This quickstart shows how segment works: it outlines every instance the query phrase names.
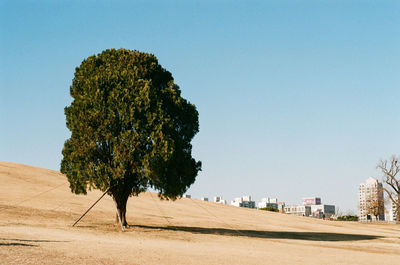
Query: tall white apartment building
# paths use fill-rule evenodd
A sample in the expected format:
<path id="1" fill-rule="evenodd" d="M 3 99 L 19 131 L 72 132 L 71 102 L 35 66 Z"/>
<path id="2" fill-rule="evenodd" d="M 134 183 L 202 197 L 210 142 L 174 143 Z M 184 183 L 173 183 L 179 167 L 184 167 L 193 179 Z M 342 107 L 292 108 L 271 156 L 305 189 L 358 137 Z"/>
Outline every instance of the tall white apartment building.
<path id="1" fill-rule="evenodd" d="M 373 221 L 384 220 L 384 203 L 383 188 L 382 184 L 375 178 L 369 177 L 366 182 L 359 185 L 359 197 L 360 221 Z"/>

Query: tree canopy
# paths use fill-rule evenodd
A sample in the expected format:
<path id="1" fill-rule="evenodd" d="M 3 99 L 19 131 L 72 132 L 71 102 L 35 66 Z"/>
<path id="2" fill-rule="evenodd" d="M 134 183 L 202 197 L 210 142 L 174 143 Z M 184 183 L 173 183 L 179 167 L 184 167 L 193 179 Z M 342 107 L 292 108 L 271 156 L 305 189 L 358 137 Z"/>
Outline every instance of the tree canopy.
<path id="1" fill-rule="evenodd" d="M 61 172 L 67 175 L 70 185 L 71 191 L 77 194 L 86 194 L 89 189 L 98 189 L 112 196 L 116 204 L 119 217 L 124 226 L 127 225 L 125 216 L 127 199 L 132 195 L 137 195 L 150 187 L 159 191 L 159 197 L 167 199 L 175 199 L 183 194 L 194 181 L 201 168 L 201 162 L 193 159 L 191 141 L 199 130 L 198 113 L 195 106 L 182 97 L 180 88 L 175 84 L 171 73 L 162 67 L 154 55 L 142 52 L 123 49 L 108 49 L 96 55 L 88 57 L 76 69 L 70 92 L 73 99 L 71 105 L 65 108 L 66 124 L 72 135 L 66 141 L 62 151 Z"/>

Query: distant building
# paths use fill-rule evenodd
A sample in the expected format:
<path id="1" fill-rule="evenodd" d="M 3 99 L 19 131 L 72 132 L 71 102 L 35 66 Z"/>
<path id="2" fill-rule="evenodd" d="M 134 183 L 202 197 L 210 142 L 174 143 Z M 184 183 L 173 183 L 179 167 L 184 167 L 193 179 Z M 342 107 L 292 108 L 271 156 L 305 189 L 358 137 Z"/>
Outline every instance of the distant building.
<path id="1" fill-rule="evenodd" d="M 335 207 L 334 205 L 330 205 L 321 204 L 317 205 L 310 205 L 311 207 L 311 212 L 313 217 L 320 218 L 329 218 L 334 215 L 335 215 Z"/>
<path id="2" fill-rule="evenodd" d="M 244 197 L 235 198 L 232 202 L 231 200 L 231 205 L 239 207 L 252 208 L 256 208 L 255 205 L 255 201 L 253 201 L 251 200 L 251 196 L 242 196 Z"/>
<path id="3" fill-rule="evenodd" d="M 206 197 L 201 197 L 201 200 L 204 201 L 208 201 L 208 198 Z"/>
<path id="4" fill-rule="evenodd" d="M 320 205 L 321 203 L 321 198 L 317 197 L 307 197 L 309 198 L 304 198 L 302 199 L 303 205 Z"/>
<path id="5" fill-rule="evenodd" d="M 227 204 L 226 200 L 223 200 L 222 196 L 217 196 L 215 197 L 214 198 L 214 202 L 217 203 L 223 204 Z"/>
<path id="6" fill-rule="evenodd" d="M 185 198 L 191 198 L 191 195 L 186 194 L 182 196 Z"/>
<path id="7" fill-rule="evenodd" d="M 285 202 L 278 202 L 278 208 L 279 212 L 284 213 L 282 212 L 286 212 L 284 211 L 285 203 Z"/>
<path id="8" fill-rule="evenodd" d="M 360 216 L 359 221 L 373 221 L 384 220 L 384 203 L 383 188 L 382 184 L 375 178 L 369 177 L 366 182 L 359 185 L 359 202 Z M 378 213 L 376 218 L 375 213 Z"/>
<path id="9" fill-rule="evenodd" d="M 261 202 L 258 203 L 258 208 L 261 208 L 272 207 L 276 209 L 278 209 L 278 202 L 277 198 L 272 198 L 266 197 L 268 198 L 263 198 L 262 197 Z"/>
<path id="10" fill-rule="evenodd" d="M 310 216 L 311 214 L 311 206 L 303 205 L 297 206 L 299 205 L 294 205 L 290 206 L 285 206 L 284 209 L 285 213 L 288 214 L 299 216 Z"/>
<path id="11" fill-rule="evenodd" d="M 296 215 L 301 216 L 311 216 L 317 218 L 329 218 L 334 215 L 335 215 L 335 207 L 336 206 L 332 205 L 321 204 L 321 198 L 317 197 L 309 197 L 307 198 L 303 198 L 302 201 L 303 205 L 299 206 L 295 205 L 289 206 L 283 206 L 284 212 L 288 214 Z"/>

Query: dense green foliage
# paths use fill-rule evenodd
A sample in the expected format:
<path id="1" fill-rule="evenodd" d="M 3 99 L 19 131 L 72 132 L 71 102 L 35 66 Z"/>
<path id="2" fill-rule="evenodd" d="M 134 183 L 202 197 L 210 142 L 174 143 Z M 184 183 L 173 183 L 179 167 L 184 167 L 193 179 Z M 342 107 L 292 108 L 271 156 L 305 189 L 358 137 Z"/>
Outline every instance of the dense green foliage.
<path id="1" fill-rule="evenodd" d="M 274 207 L 268 206 L 269 207 L 259 208 L 259 210 L 262 210 L 275 212 L 279 212 L 279 210 L 278 209 Z"/>
<path id="2" fill-rule="evenodd" d="M 163 198 L 174 199 L 182 195 L 194 181 L 202 163 L 192 158 L 191 152 L 192 148 L 191 141 L 199 129 L 198 113 L 194 105 L 182 98 L 180 88 L 175 84 L 171 73 L 160 66 L 156 57 L 146 53 L 122 49 L 111 49 L 86 59 L 76 69 L 70 92 L 73 99 L 71 105 L 65 108 L 66 122 L 72 136 L 65 143 L 62 153 L 61 172 L 66 175 L 70 183 L 71 191 L 77 194 L 86 194 L 87 190 L 93 188 L 108 192 L 118 204 L 121 200 L 126 202 L 129 196 L 136 195 L 150 187 L 159 191 L 159 196 Z"/>
<path id="3" fill-rule="evenodd" d="M 346 216 L 341 216 L 337 217 L 337 220 L 340 221 L 358 221 L 359 217 L 354 215 L 344 215 Z"/>

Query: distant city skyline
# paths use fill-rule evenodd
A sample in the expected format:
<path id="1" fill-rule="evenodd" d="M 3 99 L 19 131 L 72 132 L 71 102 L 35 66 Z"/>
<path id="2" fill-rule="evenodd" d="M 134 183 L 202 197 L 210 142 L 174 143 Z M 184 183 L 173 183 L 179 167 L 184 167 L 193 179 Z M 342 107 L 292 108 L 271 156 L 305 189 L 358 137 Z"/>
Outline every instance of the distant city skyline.
<path id="1" fill-rule="evenodd" d="M 251 1 L 220 1 L 23 1 L 0 1 L 0 18 L 0 160 L 59 170 L 63 143 L 70 135 L 65 124 L 64 108 L 72 102 L 69 92 L 75 68 L 86 58 L 108 48 L 134 49 L 155 54 L 161 65 L 171 72 L 184 97 L 197 106 L 200 122 L 200 133 L 193 140 L 193 157 L 203 162 L 203 170 L 187 192 L 195 198 L 221 196 L 228 201 L 244 195 L 251 195 L 257 202 L 263 197 L 273 197 L 291 204 L 300 204 L 303 197 L 318 196 L 323 203 L 334 204 L 344 213 L 351 211 L 357 215 L 358 185 L 370 176 L 382 179 L 376 167 L 378 162 L 400 152 L 400 113 L 399 109 L 400 87 L 400 1 Z"/>

